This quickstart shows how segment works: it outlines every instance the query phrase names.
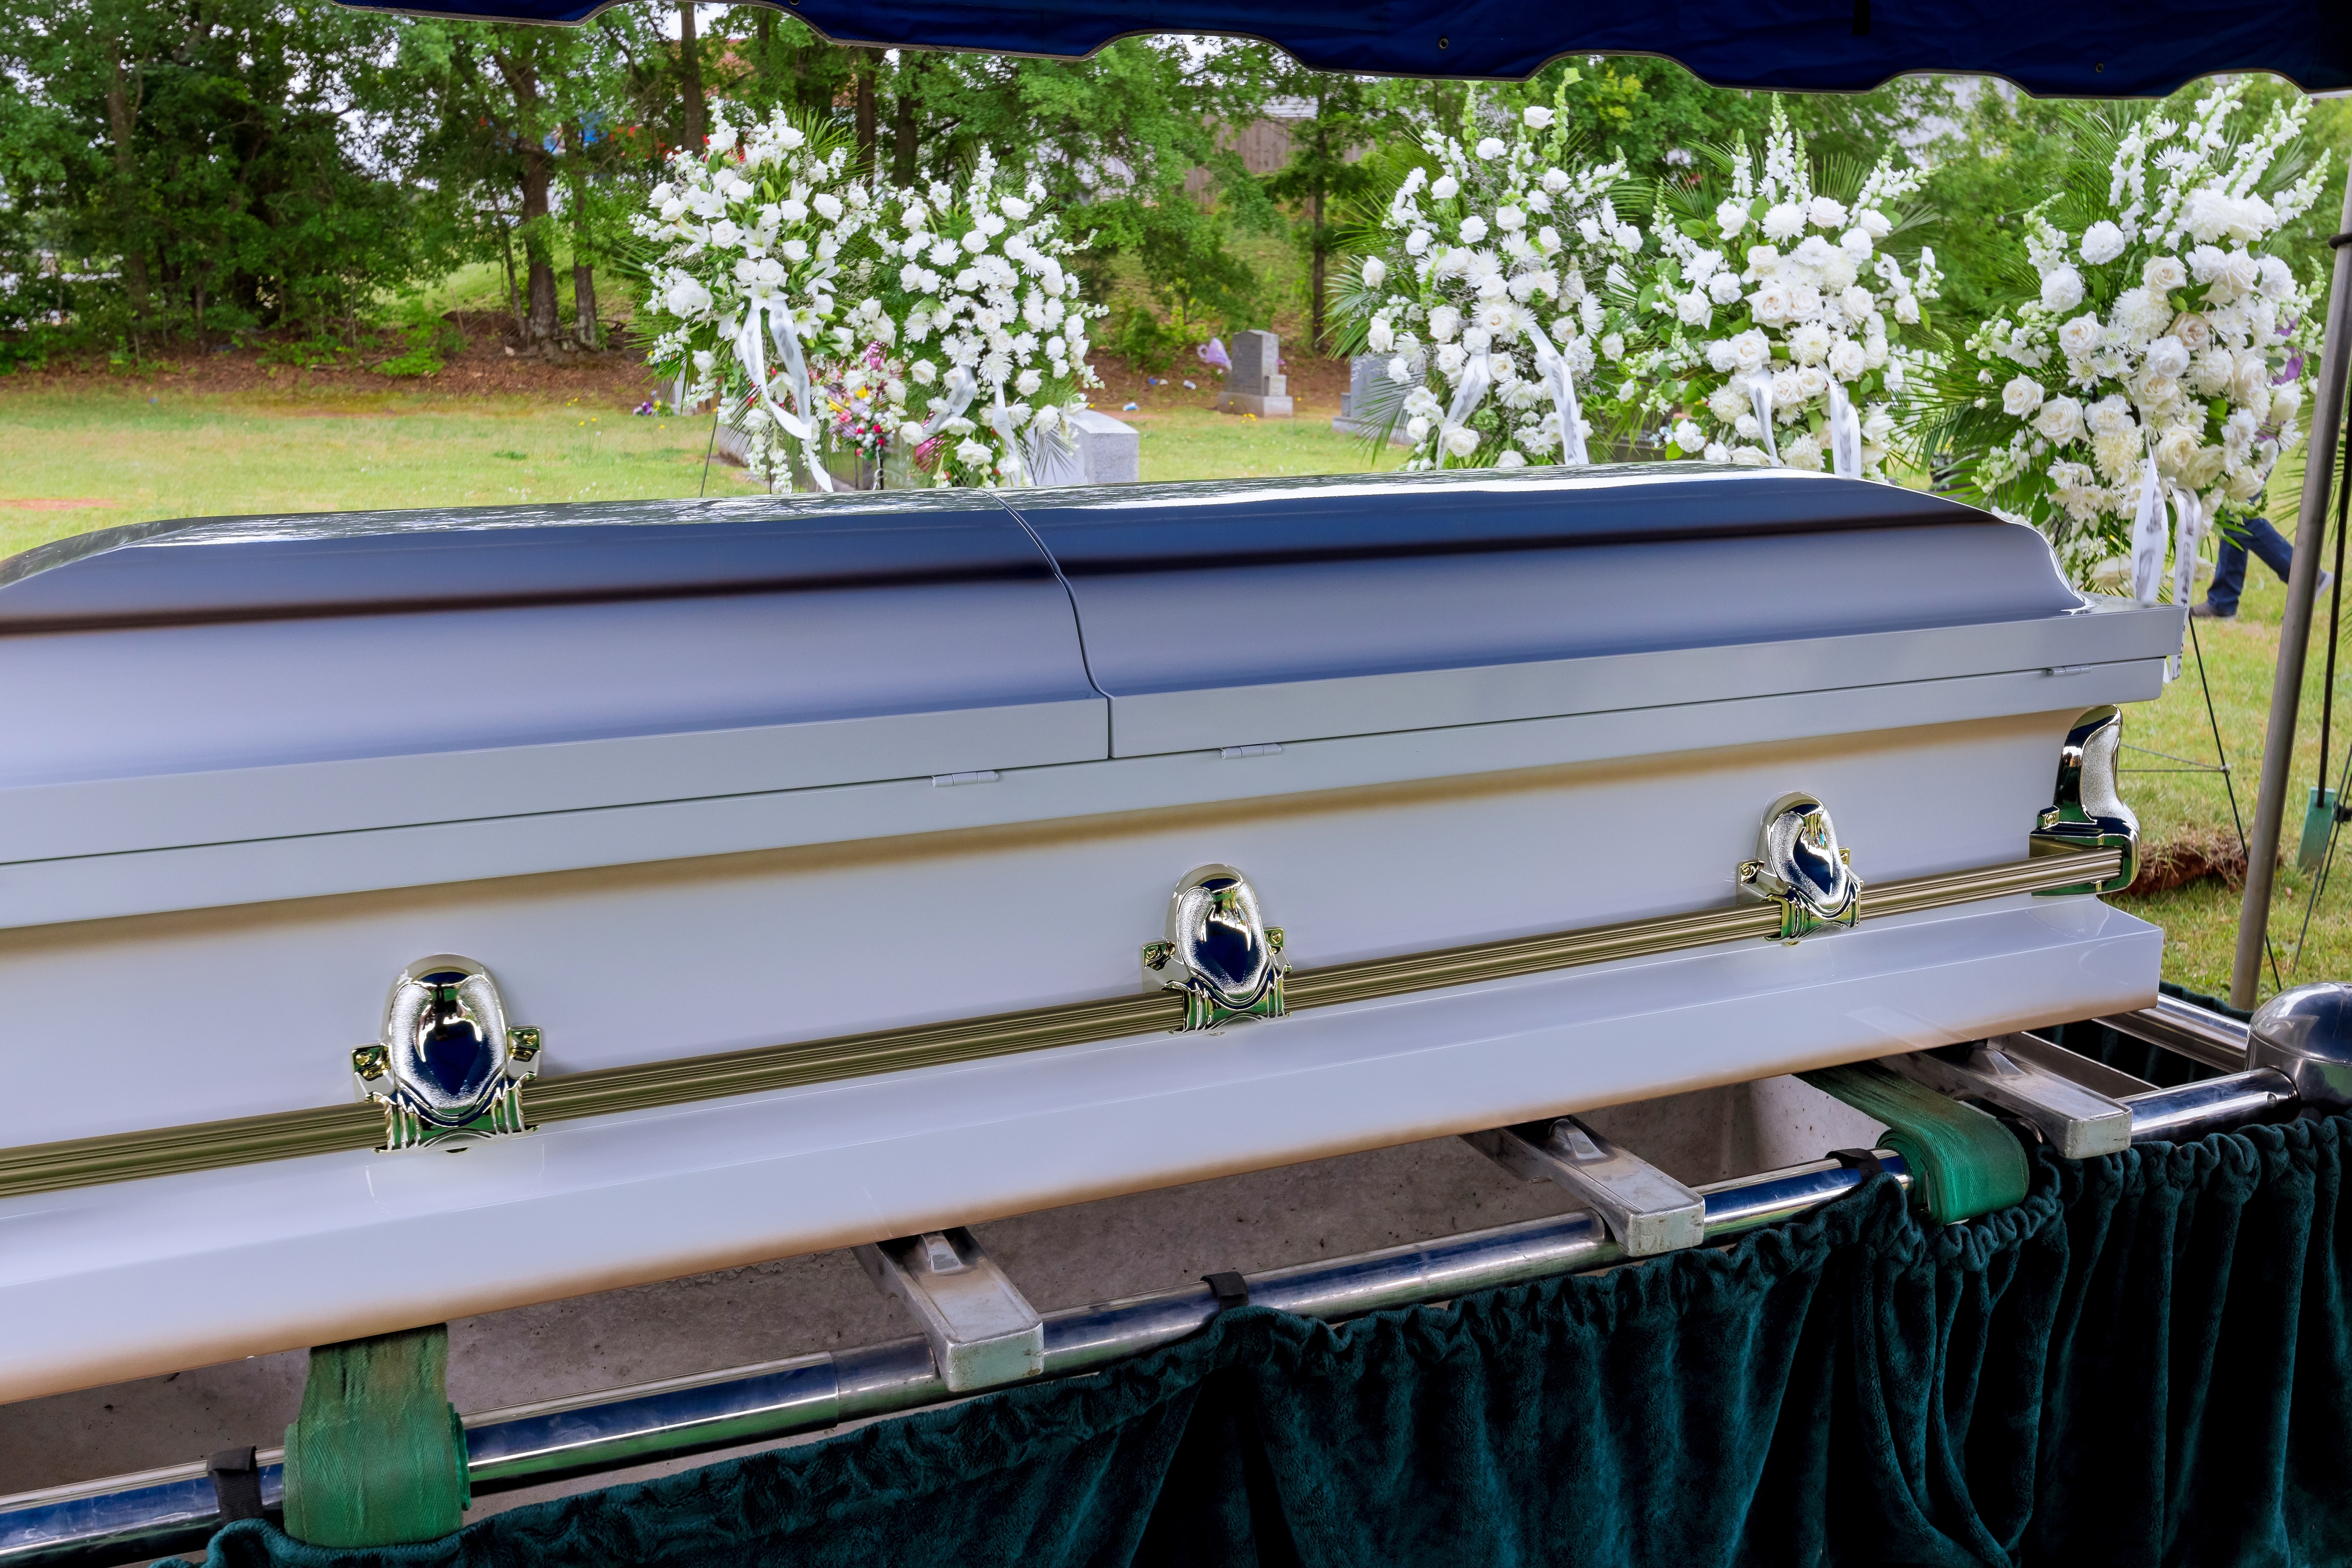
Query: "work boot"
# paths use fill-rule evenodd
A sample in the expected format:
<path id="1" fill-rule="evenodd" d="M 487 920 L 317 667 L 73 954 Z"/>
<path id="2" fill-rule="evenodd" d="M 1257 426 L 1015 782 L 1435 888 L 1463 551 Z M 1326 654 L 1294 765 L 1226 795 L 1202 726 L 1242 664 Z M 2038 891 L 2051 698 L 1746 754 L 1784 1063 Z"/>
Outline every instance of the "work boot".
<path id="1" fill-rule="evenodd" d="M 2189 613 L 2192 618 L 2206 619 L 2227 622 L 2235 620 L 2236 614 L 2234 610 L 2226 612 L 2217 609 L 2210 600 L 2197 601 L 2190 608 Z"/>

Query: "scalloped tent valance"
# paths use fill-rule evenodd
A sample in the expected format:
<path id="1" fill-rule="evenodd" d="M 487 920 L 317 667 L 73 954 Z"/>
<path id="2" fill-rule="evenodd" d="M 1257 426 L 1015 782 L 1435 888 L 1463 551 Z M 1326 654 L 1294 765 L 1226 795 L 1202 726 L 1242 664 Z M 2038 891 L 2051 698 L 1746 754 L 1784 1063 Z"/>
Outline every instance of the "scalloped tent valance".
<path id="1" fill-rule="evenodd" d="M 1280 7 L 1225 0 L 794 0 L 787 8 L 838 43 L 1079 58 L 1122 37 L 1142 34 L 1221 35 L 1267 39 L 1312 68 L 1368 74 L 1452 78 L 1523 78 L 1559 57 L 1612 54 L 1666 56 L 1717 87 L 1856 92 L 1906 73 L 1971 73 L 2004 78 L 2039 97 L 2159 97 L 2202 75 L 2273 72 L 2314 93 L 2352 89 L 2352 6 L 2342 0 L 2284 0 L 2261 5 L 2214 6 L 2210 0 L 2083 0 L 2063 6 L 2030 0 L 1578 0 L 1556 6 L 1515 0 L 1293 0 Z M 582 23 L 614 0 L 448 0 L 419 6 L 344 0 L 362 8 L 536 23 Z"/>

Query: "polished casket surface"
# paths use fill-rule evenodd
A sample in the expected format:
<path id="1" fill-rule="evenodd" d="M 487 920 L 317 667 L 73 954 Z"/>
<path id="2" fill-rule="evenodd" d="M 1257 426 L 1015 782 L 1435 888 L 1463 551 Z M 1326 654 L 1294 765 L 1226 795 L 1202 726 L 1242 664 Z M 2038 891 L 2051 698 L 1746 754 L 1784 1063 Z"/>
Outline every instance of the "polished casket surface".
<path id="1" fill-rule="evenodd" d="M 1728 904 L 1766 806 L 1793 789 L 1822 800 L 1868 883 L 2021 861 L 2070 725 L 2088 707 L 2156 696 L 2180 617 L 2068 591 L 2038 535 L 1931 496 L 1817 476 L 1673 465 L 980 494 L 950 492 L 161 523 L 67 541 L 0 564 L 0 977 L 15 999 L 0 1148 L 174 1128 L 347 1102 L 352 1048 L 373 1038 L 393 978 L 424 955 L 465 954 L 496 977 L 510 1017 L 544 1032 L 541 1079 L 1134 993 L 1171 887 L 1196 865 L 1242 868 L 1304 968 Z M 2 1199 L 0 1398 L 1099 1196 L 2147 1005 L 2161 937 L 2089 897 L 2003 899 L 1872 922 L 1860 926 L 1787 946 L 1746 942 L 1327 1009 L 1204 1035 L 1152 1035 L 558 1124 L 467 1152 L 341 1153 Z M 436 1249 L 425 1238 L 487 1228 L 496 1245 Z M 137 1304 L 169 1283 L 171 1314 Z"/>

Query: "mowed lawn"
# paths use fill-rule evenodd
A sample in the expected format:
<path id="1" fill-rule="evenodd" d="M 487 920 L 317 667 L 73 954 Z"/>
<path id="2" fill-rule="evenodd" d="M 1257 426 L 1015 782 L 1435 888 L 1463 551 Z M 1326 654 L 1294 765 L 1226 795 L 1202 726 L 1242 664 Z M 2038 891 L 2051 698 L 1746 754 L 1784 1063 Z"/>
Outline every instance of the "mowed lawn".
<path id="1" fill-rule="evenodd" d="M 177 393 L 138 386 L 20 390 L 0 382 L 0 558 L 52 539 L 122 523 L 182 517 L 746 495 L 760 493 L 739 468 L 705 460 L 711 432 L 709 418 L 636 417 L 624 406 L 396 392 L 310 396 L 299 402 L 266 394 Z M 1328 415 L 1262 422 L 1174 405 L 1128 414 L 1140 431 L 1146 479 L 1183 479 L 1362 470 L 1375 457 L 1363 443 L 1331 433 Z M 1384 467 L 1402 460 L 1400 449 L 1376 455 Z"/>
<path id="2" fill-rule="evenodd" d="M 0 558 L 53 538 L 116 524 L 171 517 L 609 500 L 758 494 L 738 468 L 706 461 L 709 420 L 632 416 L 625 406 L 398 392 L 362 394 L 181 393 L 127 383 L 60 390 L 0 382 Z M 2127 714 L 2126 789 L 2152 841 L 2202 828 L 2233 829 L 2229 786 L 2210 767 L 2225 751 L 2240 811 L 2250 827 L 2284 589 L 2257 565 L 2238 622 L 2197 625 L 2214 712 L 2210 717 L 2194 656 L 2161 699 Z M 1288 421 L 1256 421 L 1211 413 L 1198 397 L 1170 392 L 1132 413 L 1108 406 L 1141 430 L 1144 478 L 1171 480 L 1345 472 L 1395 465 L 1404 455 L 1331 433 L 1328 408 Z M 2271 930 L 2284 981 L 2352 977 L 2352 832 L 2346 833 L 2338 871 L 2304 930 L 2313 880 L 2291 865 L 2282 874 Z M 2210 992 L 2227 988 L 2240 896 L 2210 877 L 2171 894 L 2118 902 L 2167 930 L 2166 977 Z M 2287 838 L 2291 855 L 2317 760 L 2322 647 L 2315 643 L 2308 672 Z M 2292 511 L 2294 473 L 2273 486 L 2273 514 Z M 2345 760 L 2345 728 L 2334 740 L 2336 768 Z"/>

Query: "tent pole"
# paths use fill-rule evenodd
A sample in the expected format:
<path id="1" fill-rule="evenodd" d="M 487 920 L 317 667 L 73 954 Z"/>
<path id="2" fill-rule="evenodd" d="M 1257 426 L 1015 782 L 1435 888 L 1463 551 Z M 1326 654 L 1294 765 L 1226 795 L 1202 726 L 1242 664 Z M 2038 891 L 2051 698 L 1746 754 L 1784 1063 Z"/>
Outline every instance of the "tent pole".
<path id="1" fill-rule="evenodd" d="M 2279 842 L 2286 809 L 2299 701 L 2326 526 L 2326 507 L 2336 459 L 2337 424 L 2343 415 L 2347 356 L 2352 356 L 2352 246 L 2337 244 L 2334 250 L 2327 317 L 2305 450 L 2305 472 L 2265 737 L 2230 998 L 2232 1007 L 2251 1009 L 2256 1001 L 2273 888 Z M 2339 236 L 2352 230 L 2352 168 L 2348 168 Z"/>

